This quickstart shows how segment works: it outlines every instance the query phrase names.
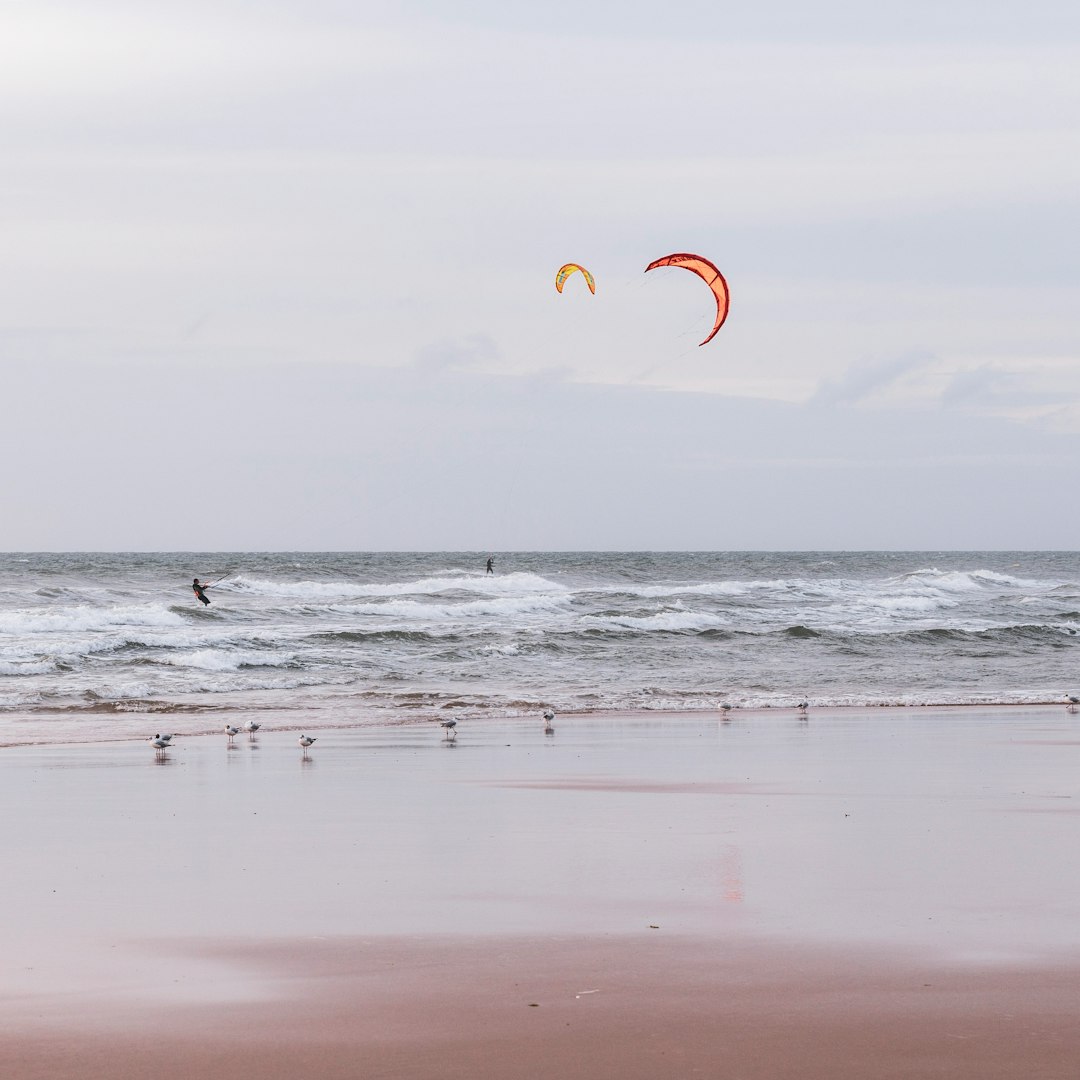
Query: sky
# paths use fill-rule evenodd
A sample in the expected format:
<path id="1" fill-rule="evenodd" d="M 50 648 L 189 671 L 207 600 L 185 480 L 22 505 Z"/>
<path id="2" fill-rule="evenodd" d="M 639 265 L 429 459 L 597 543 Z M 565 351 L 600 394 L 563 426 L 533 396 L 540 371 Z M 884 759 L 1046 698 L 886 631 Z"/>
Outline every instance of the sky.
<path id="1" fill-rule="evenodd" d="M 1080 7 L 1063 1 L 920 0 L 886 9 L 853 0 L 671 3 L 300 0 L 82 0 L 0 1 L 0 356 L 8 407 L 0 431 L 3 550 L 1077 549 L 1080 541 Z M 716 312 L 705 284 L 683 269 L 643 270 L 671 252 L 701 253 L 725 273 L 732 297 L 728 323 L 702 348 Z M 558 295 L 553 276 L 566 261 L 588 266 L 598 282 L 592 297 L 577 274 Z"/>

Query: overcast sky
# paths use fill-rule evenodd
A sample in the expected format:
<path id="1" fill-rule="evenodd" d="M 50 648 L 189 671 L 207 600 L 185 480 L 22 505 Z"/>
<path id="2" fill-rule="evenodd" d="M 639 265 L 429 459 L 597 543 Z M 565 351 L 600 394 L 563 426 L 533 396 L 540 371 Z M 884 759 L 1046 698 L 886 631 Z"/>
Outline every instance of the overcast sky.
<path id="1" fill-rule="evenodd" d="M 5 389 L 2 549 L 25 550 L 1078 548 L 1080 543 L 1080 8 L 1072 1 L 922 0 L 885 8 L 856 0 L 667 3 L 295 0 L 81 0 L 0 1 L 0 353 Z M 705 284 L 683 269 L 642 270 L 652 259 L 683 250 L 708 256 L 726 275 L 733 296 L 728 324 L 703 348 L 715 311 Z M 577 275 L 557 295 L 553 275 L 568 260 L 588 266 L 598 281 L 594 298 Z"/>

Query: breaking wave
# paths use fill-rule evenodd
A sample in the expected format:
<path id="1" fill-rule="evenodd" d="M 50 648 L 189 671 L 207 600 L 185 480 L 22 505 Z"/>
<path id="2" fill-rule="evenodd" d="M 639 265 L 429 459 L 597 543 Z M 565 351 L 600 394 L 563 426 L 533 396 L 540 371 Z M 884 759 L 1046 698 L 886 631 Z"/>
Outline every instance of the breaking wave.
<path id="1" fill-rule="evenodd" d="M 483 557 L 394 554 L 229 555 L 236 572 L 215 584 L 210 609 L 195 603 L 175 555 L 36 555 L 21 563 L 0 555 L 0 719 L 39 710 L 121 712 L 263 706 L 304 710 L 325 697 L 341 704 L 337 714 L 400 714 L 430 708 L 529 712 L 539 703 L 561 710 L 714 708 L 721 700 L 746 708 L 786 707 L 795 700 L 852 705 L 1058 701 L 1080 678 L 1080 556 L 1063 553 L 912 554 L 872 553 L 532 553 L 499 555 L 496 574 L 477 573 Z"/>

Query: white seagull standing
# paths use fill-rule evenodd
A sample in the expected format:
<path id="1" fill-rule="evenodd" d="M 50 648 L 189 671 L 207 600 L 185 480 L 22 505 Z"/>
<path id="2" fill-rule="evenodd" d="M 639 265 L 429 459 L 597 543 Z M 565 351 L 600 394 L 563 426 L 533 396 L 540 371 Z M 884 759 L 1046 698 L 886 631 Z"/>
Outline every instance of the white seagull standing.
<path id="1" fill-rule="evenodd" d="M 147 739 L 147 741 L 151 741 L 160 740 L 167 744 L 170 743 L 174 736 L 170 733 L 167 734 L 155 733 L 155 735 Z"/>
<path id="2" fill-rule="evenodd" d="M 224 730 L 228 737 L 230 742 L 234 739 L 234 737 L 238 734 L 240 729 L 231 725 L 226 725 Z"/>
<path id="3" fill-rule="evenodd" d="M 304 735 L 299 736 L 298 743 L 306 755 L 307 749 L 316 741 L 316 738 L 307 736 L 305 733 Z"/>
<path id="4" fill-rule="evenodd" d="M 162 759 L 165 755 L 165 751 L 169 748 L 170 743 L 168 738 L 159 735 L 150 740 L 155 748 L 155 756 Z"/>
<path id="5" fill-rule="evenodd" d="M 457 721 L 454 719 L 440 721 L 440 726 L 444 728 L 446 733 L 446 737 L 449 738 L 456 737 L 456 731 Z"/>
<path id="6" fill-rule="evenodd" d="M 244 728 L 252 739 L 256 732 L 260 729 L 261 725 L 253 720 L 249 720 L 245 723 Z"/>
<path id="7" fill-rule="evenodd" d="M 807 713 L 809 705 L 809 701 L 805 700 L 800 701 L 796 707 L 799 712 L 803 714 Z"/>
<path id="8" fill-rule="evenodd" d="M 545 722 L 545 733 L 548 734 L 553 733 L 554 729 L 553 723 L 555 718 L 555 712 L 550 709 L 546 709 L 542 715 Z"/>
<path id="9" fill-rule="evenodd" d="M 1066 707 L 1069 712 L 1075 712 L 1078 704 L 1080 704 L 1080 696 L 1070 694 L 1066 696 L 1067 702 Z"/>

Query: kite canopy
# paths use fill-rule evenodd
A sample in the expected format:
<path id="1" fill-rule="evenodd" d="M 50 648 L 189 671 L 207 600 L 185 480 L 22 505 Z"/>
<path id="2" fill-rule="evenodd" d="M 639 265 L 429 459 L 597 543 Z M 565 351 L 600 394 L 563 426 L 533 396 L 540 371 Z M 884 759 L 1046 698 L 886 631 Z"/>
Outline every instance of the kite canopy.
<path id="1" fill-rule="evenodd" d="M 716 319 L 712 330 L 700 344 L 704 345 L 712 339 L 726 320 L 730 303 L 730 295 L 727 283 L 723 276 L 713 263 L 697 254 L 678 253 L 666 256 L 651 263 L 646 267 L 646 272 L 658 267 L 671 266 L 679 266 L 689 270 L 701 277 L 710 288 L 715 296 L 717 307 Z"/>
<path id="2" fill-rule="evenodd" d="M 564 284 L 567 278 L 575 271 L 580 271 L 584 277 L 590 291 L 594 296 L 596 290 L 594 277 L 588 270 L 578 264 L 568 263 L 561 267 L 557 273 L 555 281 L 555 287 L 560 294 L 562 293 Z"/>

